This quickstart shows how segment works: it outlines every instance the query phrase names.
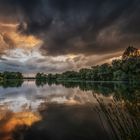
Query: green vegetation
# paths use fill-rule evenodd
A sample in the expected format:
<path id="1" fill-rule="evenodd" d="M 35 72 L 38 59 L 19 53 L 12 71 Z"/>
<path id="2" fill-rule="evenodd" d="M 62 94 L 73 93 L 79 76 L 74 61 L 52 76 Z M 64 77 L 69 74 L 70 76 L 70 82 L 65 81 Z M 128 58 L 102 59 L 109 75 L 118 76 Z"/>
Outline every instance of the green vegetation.
<path id="1" fill-rule="evenodd" d="M 17 72 L 3 72 L 5 73 L 0 73 L 0 86 L 3 86 L 4 88 L 9 87 L 18 87 L 22 85 L 23 81 L 23 77 L 21 73 Z"/>
<path id="2" fill-rule="evenodd" d="M 47 81 L 69 81 L 133 81 L 139 81 L 140 77 L 140 54 L 138 50 L 132 46 L 129 46 L 124 52 L 122 56 L 122 59 L 113 60 L 111 64 L 106 63 L 99 66 L 99 65 L 91 67 L 92 68 L 84 68 L 79 70 L 78 72 L 74 71 L 67 71 L 61 74 L 50 74 L 46 75 L 42 73 L 43 74 L 38 73 L 36 76 L 36 79 L 39 80 L 44 81 L 44 79 Z"/>
<path id="3" fill-rule="evenodd" d="M 21 73 L 19 72 L 7 72 L 7 71 L 3 73 L 0 73 L 0 79 L 2 80 L 15 79 L 23 79 L 23 77 Z"/>
<path id="4" fill-rule="evenodd" d="M 47 75 L 43 73 L 37 73 L 35 79 L 36 77 L 36 85 L 38 86 L 42 86 L 46 84 L 47 84 Z"/>

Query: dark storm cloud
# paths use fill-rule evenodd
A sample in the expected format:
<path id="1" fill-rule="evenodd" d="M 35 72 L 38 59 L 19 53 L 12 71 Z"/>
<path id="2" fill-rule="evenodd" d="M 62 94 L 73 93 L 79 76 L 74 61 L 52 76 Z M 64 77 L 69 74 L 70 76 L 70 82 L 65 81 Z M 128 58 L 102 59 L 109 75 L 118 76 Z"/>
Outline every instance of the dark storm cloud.
<path id="1" fill-rule="evenodd" d="M 10 22 L 8 21 L 12 22 L 17 21 L 18 15 L 18 8 L 19 10 L 17 3 L 17 1 L 15 0 L 0 0 L 0 21 L 5 22 Z"/>
<path id="2" fill-rule="evenodd" d="M 5 9 L 9 9 L 13 14 L 19 11 L 20 13 L 20 17 L 17 13 L 19 19 L 21 23 L 26 21 L 27 28 L 21 25 L 18 30 L 28 34 L 33 34 L 43 39 L 45 43 L 42 47 L 43 50 L 47 50 L 48 54 L 53 55 L 57 55 L 71 53 L 79 54 L 77 53 L 90 54 L 94 54 L 107 53 L 121 50 L 131 43 L 139 47 L 140 41 L 140 7 L 140 1 L 138 0 L 102 0 L 29 0 L 1 0 L 0 3 L 3 7 L 0 14 L 7 13 Z"/>

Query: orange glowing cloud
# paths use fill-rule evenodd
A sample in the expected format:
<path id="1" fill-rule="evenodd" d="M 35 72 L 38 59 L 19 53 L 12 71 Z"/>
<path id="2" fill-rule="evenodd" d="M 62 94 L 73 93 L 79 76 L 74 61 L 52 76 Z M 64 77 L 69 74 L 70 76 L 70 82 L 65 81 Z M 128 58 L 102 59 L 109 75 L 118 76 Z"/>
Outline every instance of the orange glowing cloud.
<path id="1" fill-rule="evenodd" d="M 42 44 L 42 41 L 39 39 L 38 39 L 35 37 L 31 35 L 28 35 L 28 36 L 20 34 L 16 32 L 10 32 L 9 35 L 10 38 L 12 39 L 16 46 L 17 47 L 32 48 L 34 47 Z"/>
<path id="2" fill-rule="evenodd" d="M 0 43 L 3 45 L 0 45 L 0 50 L 3 50 L 5 47 L 5 49 L 20 48 L 31 48 L 35 47 L 40 46 L 42 45 L 43 41 L 32 35 L 28 35 L 22 34 L 21 33 L 17 31 L 18 24 L 8 24 L 0 23 Z"/>

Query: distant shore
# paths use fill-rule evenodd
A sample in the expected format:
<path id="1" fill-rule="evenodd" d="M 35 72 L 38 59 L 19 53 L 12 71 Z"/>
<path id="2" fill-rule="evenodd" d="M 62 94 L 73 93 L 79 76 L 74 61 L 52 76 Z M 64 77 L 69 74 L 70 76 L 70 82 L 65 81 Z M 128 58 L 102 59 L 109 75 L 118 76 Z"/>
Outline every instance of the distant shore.
<path id="1" fill-rule="evenodd" d="M 95 82 L 100 81 L 107 81 L 105 82 L 111 81 L 115 81 L 113 82 L 120 81 L 127 81 L 131 82 L 140 81 L 140 55 L 139 50 L 133 47 L 134 46 L 129 46 L 124 52 L 121 59 L 119 59 L 113 60 L 111 64 L 109 63 L 105 63 L 101 65 L 92 66 L 91 68 L 82 68 L 78 71 L 67 71 L 60 74 L 60 73 L 53 74 L 51 73 L 47 74 L 43 73 L 37 73 L 34 78 L 34 76 L 29 77 L 27 76 L 23 76 L 23 74 L 19 72 L 10 72 L 6 71 L 2 73 L 0 73 L 0 83 L 2 83 L 7 80 L 9 79 L 20 80 L 35 80 L 39 82 L 37 83 L 45 83 L 49 81 L 53 82 L 58 81 L 65 81 L 69 82 L 78 81 L 90 81 Z"/>

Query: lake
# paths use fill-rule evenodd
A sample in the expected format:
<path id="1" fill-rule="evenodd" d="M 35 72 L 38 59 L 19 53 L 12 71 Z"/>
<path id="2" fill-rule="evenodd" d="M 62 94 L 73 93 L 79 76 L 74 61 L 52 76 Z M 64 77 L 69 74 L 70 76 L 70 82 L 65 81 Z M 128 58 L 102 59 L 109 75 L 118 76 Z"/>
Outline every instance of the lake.
<path id="1" fill-rule="evenodd" d="M 28 81 L 19 82 L 11 81 L 5 84 L 0 87 L 0 140 L 136 140 L 140 139 L 140 83 L 106 82 L 52 82 L 46 83 L 32 80 Z"/>

